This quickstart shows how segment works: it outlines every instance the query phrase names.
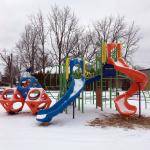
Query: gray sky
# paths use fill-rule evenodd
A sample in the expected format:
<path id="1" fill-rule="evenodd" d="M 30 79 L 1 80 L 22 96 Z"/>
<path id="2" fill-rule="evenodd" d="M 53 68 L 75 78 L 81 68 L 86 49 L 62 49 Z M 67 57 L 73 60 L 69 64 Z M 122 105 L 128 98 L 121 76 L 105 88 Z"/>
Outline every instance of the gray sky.
<path id="1" fill-rule="evenodd" d="M 150 54 L 149 50 L 150 46 L 150 20 L 149 22 L 150 16 L 150 0 L 0 0 L 0 49 L 5 48 L 12 49 L 17 41 L 20 35 L 24 29 L 24 27 L 28 19 L 28 16 L 35 13 L 40 9 L 46 14 L 49 12 L 50 6 L 56 4 L 60 6 L 64 6 L 67 5 L 71 7 L 76 14 L 79 19 L 81 24 L 85 25 L 89 24 L 98 19 L 100 19 L 106 16 L 113 15 L 124 15 L 129 23 L 134 20 L 136 24 L 140 27 L 143 38 L 140 43 L 139 51 L 134 54 L 134 64 L 140 65 L 146 67 L 150 67 Z"/>

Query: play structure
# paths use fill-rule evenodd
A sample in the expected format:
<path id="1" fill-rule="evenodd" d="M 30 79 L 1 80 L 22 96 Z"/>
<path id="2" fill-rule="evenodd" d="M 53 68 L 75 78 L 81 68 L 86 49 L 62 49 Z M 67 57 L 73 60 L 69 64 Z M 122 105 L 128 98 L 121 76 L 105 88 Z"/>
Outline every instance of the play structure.
<path id="1" fill-rule="evenodd" d="M 116 89 L 115 94 L 115 98 L 114 102 L 117 110 L 121 115 L 128 116 L 136 114 L 137 109 L 136 107 L 128 103 L 128 99 L 134 95 L 135 93 L 139 92 L 144 89 L 147 84 L 148 80 L 147 76 L 141 72 L 135 70 L 130 66 L 127 63 L 122 57 L 122 53 L 121 44 L 117 44 L 112 43 L 110 44 L 102 43 L 102 49 L 96 53 L 96 57 L 92 67 L 94 71 L 90 71 L 87 64 L 83 57 L 81 58 L 71 58 L 67 57 L 64 65 L 62 65 L 62 73 L 59 80 L 60 84 L 60 99 L 53 106 L 48 109 L 44 109 L 39 111 L 36 117 L 37 121 L 44 122 L 51 122 L 52 118 L 66 110 L 69 105 L 73 104 L 73 110 L 74 110 L 75 103 L 78 98 L 78 109 L 81 105 L 82 112 L 84 112 L 84 102 L 83 98 L 84 94 L 83 93 L 88 85 L 92 85 L 93 93 L 96 91 L 96 107 L 101 107 L 101 110 L 103 110 L 103 91 L 106 91 L 107 87 L 109 87 L 110 97 L 110 107 L 112 107 L 112 97 L 113 83 L 115 82 L 114 88 Z M 127 91 L 120 95 L 119 94 L 119 80 L 130 79 L 132 83 Z M 93 95 L 93 104 L 94 102 L 94 93 Z M 110 87 L 107 85 L 109 81 Z"/>
<path id="2" fill-rule="evenodd" d="M 83 69 L 84 71 L 84 63 L 82 59 L 76 58 L 78 59 L 74 59 L 70 60 L 70 85 L 67 91 L 61 99 L 51 107 L 51 108 L 39 111 L 38 116 L 37 114 L 37 119 L 38 121 L 47 122 L 51 121 L 52 118 L 60 113 L 62 113 L 70 104 L 76 100 L 76 98 L 80 96 L 80 94 L 83 90 L 86 83 L 86 78 L 85 80 Z M 82 73 L 81 78 L 77 79 L 76 80 L 72 74 L 73 74 L 73 70 L 77 69 L 74 67 L 77 65 L 79 65 L 81 69 Z M 92 82 L 98 78 L 95 77 L 87 81 L 90 82 L 88 83 Z"/>
<path id="3" fill-rule="evenodd" d="M 40 109 L 44 109 L 49 108 L 50 104 L 51 104 L 51 100 L 48 96 L 45 91 L 38 82 L 36 78 L 31 76 L 32 77 L 22 77 L 19 84 L 16 88 L 7 88 L 1 93 L 0 98 L 0 102 L 4 108 L 8 113 L 17 113 L 23 109 L 25 102 L 31 110 L 32 114 L 36 114 Z"/>
<path id="4" fill-rule="evenodd" d="M 116 70 L 126 75 L 130 78 L 132 79 L 132 83 L 130 87 L 127 92 L 124 93 L 120 95 L 114 100 L 116 108 L 119 112 L 120 114 L 124 115 L 129 116 L 136 113 L 137 109 L 136 107 L 130 104 L 129 104 L 127 100 L 133 95 L 139 91 L 144 89 L 146 86 L 148 82 L 148 77 L 143 73 L 134 69 L 126 63 L 126 61 L 122 58 L 120 52 L 121 54 L 121 45 L 119 44 L 117 45 L 118 55 L 118 59 L 115 61 L 111 56 L 112 51 L 113 51 L 116 46 L 115 44 L 108 44 L 108 63 L 113 65 L 115 69 Z"/>
<path id="5" fill-rule="evenodd" d="M 3 90 L 0 94 L 0 102 L 4 108 L 8 113 L 17 113 L 22 110 L 25 104 L 30 108 L 32 114 L 37 114 L 36 120 L 40 122 L 49 122 L 56 116 L 64 111 L 67 113 L 68 106 L 73 106 L 73 119 L 75 116 L 75 110 L 76 106 L 84 114 L 84 104 L 88 103 L 89 101 L 96 105 L 96 108 L 100 108 L 103 112 L 104 104 L 106 108 L 106 102 L 108 102 L 111 109 L 114 103 L 116 109 L 121 115 L 125 116 L 129 116 L 134 115 L 137 111 L 137 107 L 130 104 L 128 101 L 134 94 L 137 94 L 139 99 L 139 115 L 140 113 L 140 101 L 141 99 L 140 94 L 145 88 L 148 82 L 148 76 L 141 72 L 136 70 L 125 61 L 122 56 L 122 47 L 120 43 L 112 43 L 108 44 L 103 42 L 100 49 L 96 52 L 91 62 L 88 62 L 83 56 L 79 58 L 75 58 L 67 56 L 65 60 L 61 66 L 54 66 L 49 72 L 45 77 L 44 83 L 45 91 L 41 85 L 36 78 L 32 76 L 26 77 L 21 77 L 19 84 L 16 88 L 7 88 Z M 128 80 L 130 85 L 124 90 L 126 92 L 121 92 Z M 50 107 L 52 100 L 50 99 L 55 99 L 56 103 Z M 58 96 L 54 95 L 54 90 L 55 92 L 59 91 L 57 95 Z M 144 98 L 146 99 L 146 95 L 143 91 Z M 58 69 L 60 69 L 60 74 L 58 74 Z"/>

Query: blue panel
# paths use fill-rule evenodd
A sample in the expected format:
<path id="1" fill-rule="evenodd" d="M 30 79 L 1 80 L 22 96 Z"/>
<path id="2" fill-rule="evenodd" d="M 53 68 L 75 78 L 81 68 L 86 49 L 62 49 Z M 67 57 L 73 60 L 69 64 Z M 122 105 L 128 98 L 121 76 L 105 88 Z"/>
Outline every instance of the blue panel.
<path id="1" fill-rule="evenodd" d="M 80 58 L 74 58 L 76 59 L 71 59 L 70 62 L 70 73 L 74 72 L 73 71 L 73 67 L 76 65 L 80 65 L 80 66 L 83 71 L 83 60 Z"/>
<path id="2" fill-rule="evenodd" d="M 26 99 L 28 93 L 30 89 L 30 87 L 23 88 L 23 87 L 19 85 L 18 87 L 17 85 L 17 90 L 20 92 L 24 99 Z"/>
<path id="3" fill-rule="evenodd" d="M 28 69 L 27 67 L 26 72 L 30 72 L 29 73 L 33 71 L 33 68 L 31 67 L 29 68 Z"/>
<path id="4" fill-rule="evenodd" d="M 31 76 L 32 77 L 22 77 L 20 80 L 19 84 L 21 85 L 21 83 L 25 81 L 30 80 L 29 88 L 30 87 L 35 88 L 33 87 L 37 88 L 41 88 L 42 87 L 38 81 L 35 77 Z"/>
<path id="5" fill-rule="evenodd" d="M 42 87 L 39 83 L 37 79 L 35 77 L 31 76 L 32 77 L 23 77 L 21 78 L 18 86 L 17 85 L 17 89 L 21 94 L 24 98 L 26 98 L 28 93 L 31 87 L 32 88 L 41 88 Z M 30 80 L 30 82 L 29 86 L 26 87 L 22 87 L 22 82 L 26 81 L 29 80 Z"/>
<path id="6" fill-rule="evenodd" d="M 95 76 L 86 80 L 86 84 L 89 84 L 95 81 L 101 80 L 100 79 L 100 75 L 96 75 L 98 76 Z"/>
<path id="7" fill-rule="evenodd" d="M 103 67 L 103 77 L 108 77 L 106 78 L 111 77 L 115 77 L 116 75 L 116 70 L 115 70 L 113 65 L 109 64 L 105 64 Z"/>

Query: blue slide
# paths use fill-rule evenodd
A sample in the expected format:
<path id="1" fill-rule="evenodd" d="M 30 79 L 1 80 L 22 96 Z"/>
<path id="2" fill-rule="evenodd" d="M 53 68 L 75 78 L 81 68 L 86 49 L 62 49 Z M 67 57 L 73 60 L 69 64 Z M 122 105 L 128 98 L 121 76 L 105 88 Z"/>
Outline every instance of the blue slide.
<path id="1" fill-rule="evenodd" d="M 66 108 L 80 96 L 80 94 L 84 89 L 85 84 L 89 84 L 95 81 L 100 79 L 100 76 L 96 76 L 87 80 L 82 75 L 82 78 L 80 79 L 74 79 L 73 75 L 72 74 L 73 71 L 75 66 L 78 65 L 80 66 L 82 70 L 84 65 L 83 60 L 80 58 L 70 59 L 70 75 L 71 73 L 70 82 L 70 86 L 69 88 L 62 98 L 51 107 L 51 108 L 43 110 L 40 110 L 37 115 L 36 120 L 40 122 L 50 122 L 54 116 L 58 115 L 58 114 L 63 112 Z"/>
<path id="2" fill-rule="evenodd" d="M 70 87 L 69 88 L 63 97 L 50 108 L 49 109 L 41 110 L 38 112 L 37 117 L 36 116 L 37 121 L 44 122 L 50 122 L 54 116 L 58 115 L 58 114 L 63 112 L 63 110 L 67 108 L 72 102 L 76 100 L 77 96 L 78 98 L 80 94 L 84 88 L 85 82 L 85 78 L 83 77 L 80 79 L 76 79 L 72 78 L 71 81 Z"/>
<path id="3" fill-rule="evenodd" d="M 50 122 L 54 116 L 58 115 L 58 114 L 63 112 L 63 110 L 67 108 L 72 102 L 76 100 L 77 97 L 79 97 L 80 93 L 83 91 L 85 84 L 89 84 L 95 81 L 100 80 L 100 76 L 96 76 L 94 77 L 87 80 L 86 81 L 84 77 L 81 78 L 83 79 L 73 79 L 73 77 L 69 88 L 63 97 L 50 108 L 49 109 L 41 110 L 38 112 L 37 117 L 36 116 L 37 121 L 44 122 Z"/>

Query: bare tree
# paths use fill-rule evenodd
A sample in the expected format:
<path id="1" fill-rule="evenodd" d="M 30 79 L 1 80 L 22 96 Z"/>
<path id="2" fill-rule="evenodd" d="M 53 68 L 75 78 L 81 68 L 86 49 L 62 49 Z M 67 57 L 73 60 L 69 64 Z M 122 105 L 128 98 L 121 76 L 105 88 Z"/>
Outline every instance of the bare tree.
<path id="1" fill-rule="evenodd" d="M 140 37 L 139 28 L 134 25 L 134 23 L 133 23 L 130 25 L 126 22 L 124 17 L 119 16 L 115 18 L 111 16 L 112 17 L 105 17 L 104 19 L 97 21 L 94 25 L 94 31 L 96 35 L 96 40 L 99 44 L 100 47 L 102 42 L 102 41 L 107 42 L 122 42 L 124 47 L 124 58 L 127 59 L 128 59 L 129 56 L 137 50 L 138 46 L 137 46 L 140 39 Z"/>
<path id="2" fill-rule="evenodd" d="M 95 55 L 97 50 L 100 48 L 103 41 L 108 42 L 122 42 L 124 47 L 124 56 L 127 60 L 131 54 L 135 52 L 138 47 L 138 43 L 140 39 L 139 33 L 139 29 L 134 24 L 128 25 L 124 17 L 107 17 L 94 23 L 93 29 L 84 27 L 84 29 L 79 26 L 78 20 L 74 13 L 73 13 L 69 7 L 59 8 L 58 6 L 54 6 L 53 5 L 46 21 L 44 17 L 41 11 L 40 11 L 35 15 L 30 16 L 29 23 L 25 26 L 25 30 L 16 46 L 18 50 L 22 65 L 26 68 L 31 67 L 33 68 L 33 72 L 36 70 L 42 70 L 45 76 L 45 68 L 53 64 L 57 64 L 60 66 L 65 59 L 67 55 L 75 57 L 84 56 L 87 60 L 92 61 L 93 56 Z M 59 69 L 59 75 L 60 73 L 60 67 Z"/>
<path id="3" fill-rule="evenodd" d="M 111 32 L 110 41 L 113 42 L 118 42 L 119 38 L 120 40 L 125 37 L 126 34 L 125 31 L 127 24 L 125 23 L 125 19 L 123 15 L 123 17 L 117 16 L 119 17 L 115 18 L 111 28 Z"/>
<path id="4" fill-rule="evenodd" d="M 0 54 L 0 58 L 5 67 L 5 75 L 8 79 L 9 84 L 10 82 L 11 88 L 13 86 L 13 82 L 16 74 L 15 73 L 15 69 L 16 69 L 14 65 L 13 64 L 13 56 L 11 52 L 11 54 L 6 51 L 8 50 L 4 49 Z"/>
<path id="5" fill-rule="evenodd" d="M 105 17 L 104 19 L 97 21 L 94 25 L 95 32 L 97 35 L 97 40 L 101 45 L 102 41 L 108 42 L 109 38 L 110 40 L 112 27 L 113 21 L 113 17 L 109 16 L 111 17 Z"/>
<path id="6" fill-rule="evenodd" d="M 61 9 L 57 6 L 53 6 L 55 7 L 52 7 L 48 17 L 49 25 L 49 32 L 51 47 L 52 48 L 50 53 L 52 54 L 55 59 L 56 63 L 57 61 L 60 67 L 61 64 L 61 61 L 73 50 L 75 46 L 78 42 L 78 32 L 80 32 L 79 29 L 78 24 L 78 20 L 74 14 L 75 13 L 72 13 L 69 7 L 65 7 Z M 59 75 L 60 73 L 60 68 L 59 69 Z"/>
<path id="7" fill-rule="evenodd" d="M 38 38 L 38 32 L 37 28 L 30 23 L 29 24 L 25 26 L 25 30 L 21 37 L 21 39 L 19 41 L 16 45 L 16 47 L 22 60 L 22 64 L 27 68 L 28 67 L 32 67 L 32 73 L 34 72 L 36 67 L 35 60 L 38 48 L 39 41 Z"/>
<path id="8" fill-rule="evenodd" d="M 46 22 L 44 17 L 41 11 L 38 12 L 38 13 L 30 18 L 32 23 L 37 30 L 38 34 L 38 38 L 39 42 L 38 45 L 38 49 L 37 54 L 36 61 L 38 65 L 40 70 L 41 70 L 42 67 L 42 70 L 44 77 L 45 75 L 45 68 L 51 64 L 51 62 L 47 60 L 50 58 L 48 57 L 49 55 L 47 47 L 46 49 L 47 40 L 48 30 L 46 26 Z"/>
<path id="9" fill-rule="evenodd" d="M 127 34 L 124 36 L 124 46 L 125 44 L 124 49 L 124 56 L 125 58 L 129 58 L 131 59 L 132 54 L 139 48 L 138 44 L 141 38 L 142 38 L 139 31 L 140 31 L 140 28 L 136 26 L 135 27 L 134 21 L 128 28 L 125 33 Z"/>
<path id="10" fill-rule="evenodd" d="M 97 46 L 94 40 L 94 35 L 93 35 L 94 33 L 89 30 L 88 30 L 84 32 L 83 32 L 79 35 L 78 42 L 75 47 L 76 48 L 72 50 L 71 53 L 74 57 L 81 57 L 81 56 L 88 60 L 89 61 L 91 61 L 97 49 Z"/>
<path id="11" fill-rule="evenodd" d="M 24 71 L 23 68 L 24 70 L 21 58 L 18 54 L 14 54 L 13 57 L 13 61 L 14 59 L 13 63 L 14 69 L 13 68 L 14 75 L 17 81 L 18 80 L 19 82 L 21 75 L 22 71 Z"/>

